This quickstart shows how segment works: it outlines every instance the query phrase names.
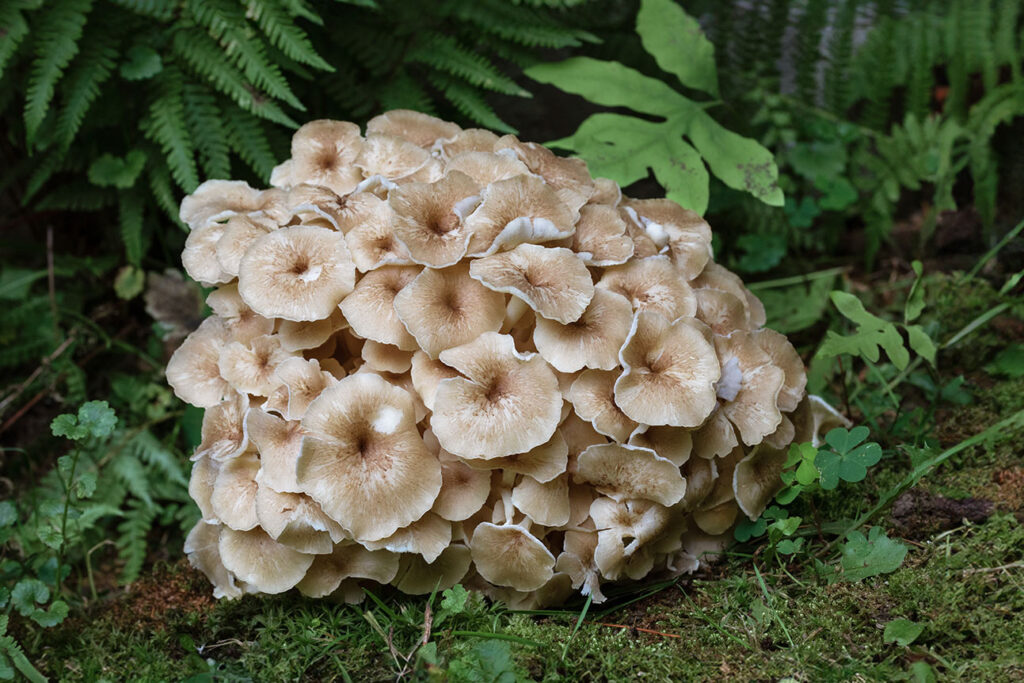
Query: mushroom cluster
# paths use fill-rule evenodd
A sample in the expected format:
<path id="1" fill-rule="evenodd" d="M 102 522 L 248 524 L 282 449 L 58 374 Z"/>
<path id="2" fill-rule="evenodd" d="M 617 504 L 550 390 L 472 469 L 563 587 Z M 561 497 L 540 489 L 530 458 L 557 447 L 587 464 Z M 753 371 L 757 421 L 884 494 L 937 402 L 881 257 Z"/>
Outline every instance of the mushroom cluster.
<path id="1" fill-rule="evenodd" d="M 785 336 L 764 327 L 764 309 L 738 277 L 712 261 L 710 228 L 700 216 L 667 200 L 625 198 L 614 181 L 591 177 L 583 161 L 559 157 L 538 145 L 399 109 L 371 119 L 364 134 L 352 123 L 321 120 L 305 124 L 292 138 L 292 157 L 274 170 L 269 189 L 257 190 L 240 181 L 207 181 L 181 203 L 181 218 L 191 228 L 182 258 L 190 277 L 214 289 L 206 301 L 213 312 L 170 358 L 166 377 L 180 399 L 206 409 L 189 488 L 203 515 L 185 541 L 189 560 L 212 580 L 216 597 L 298 590 L 307 596 L 359 600 L 362 586 L 376 582 L 416 595 L 462 583 L 519 607 L 559 603 L 578 590 L 600 603 L 603 584 L 690 571 L 725 544 L 740 514 L 755 520 L 778 489 L 789 442 L 812 437 L 837 416 L 822 402 L 805 398 L 806 370 Z"/>

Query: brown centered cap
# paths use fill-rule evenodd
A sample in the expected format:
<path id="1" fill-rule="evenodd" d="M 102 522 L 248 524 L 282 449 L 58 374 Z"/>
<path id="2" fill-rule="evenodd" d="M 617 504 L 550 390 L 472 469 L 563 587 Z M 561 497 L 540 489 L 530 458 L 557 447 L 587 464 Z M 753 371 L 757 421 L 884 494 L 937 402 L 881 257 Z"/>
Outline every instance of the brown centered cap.
<path id="1" fill-rule="evenodd" d="M 219 541 L 222 525 L 201 520 L 190 530 L 185 541 L 184 550 L 191 566 L 204 573 L 214 586 L 214 598 L 238 599 L 243 593 L 242 587 L 236 584 L 234 575 L 226 569 L 220 557 Z"/>
<path id="2" fill-rule="evenodd" d="M 472 234 L 467 252 L 471 256 L 486 256 L 525 242 L 537 243 L 561 239 L 572 236 L 578 215 L 561 201 L 556 193 L 539 177 L 522 175 L 492 183 L 481 191 L 482 203 L 467 219 L 466 227 Z"/>
<path id="3" fill-rule="evenodd" d="M 329 554 L 318 555 L 300 582 L 296 586 L 303 595 L 315 598 L 325 597 L 334 594 L 346 579 L 366 579 L 386 584 L 395 578 L 399 567 L 399 555 L 385 550 L 372 551 L 354 542 L 344 542 L 336 545 Z"/>
<path id="4" fill-rule="evenodd" d="M 292 186 L 306 184 L 326 187 L 341 196 L 352 192 L 363 178 L 353 164 L 364 146 L 359 127 L 352 123 L 327 120 L 314 120 L 300 127 L 293 136 L 291 147 L 292 156 L 287 185 Z"/>
<path id="5" fill-rule="evenodd" d="M 442 380 L 437 388 L 431 426 L 442 447 L 449 452 L 461 457 L 490 459 L 525 452 L 547 442 L 552 436 L 559 422 L 562 400 L 554 374 L 539 355 L 517 353 L 511 337 L 493 332 L 486 332 L 470 343 L 443 351 L 440 360 L 465 376 Z"/>
<path id="6" fill-rule="evenodd" d="M 261 529 L 257 528 L 247 531 L 240 531 L 224 528 L 221 533 L 218 544 L 220 555 L 225 567 L 240 579 L 260 592 L 271 594 L 283 593 L 296 585 L 303 577 L 313 562 L 315 555 L 302 553 L 277 542 Z"/>
<path id="7" fill-rule="evenodd" d="M 682 318 L 672 322 L 658 313 L 641 311 L 636 314 L 631 332 L 620 352 L 620 359 L 625 370 L 615 384 L 615 401 L 628 417 L 641 424 L 695 427 L 703 423 L 717 405 L 715 386 L 720 377 L 719 357 L 700 331 Z"/>
<path id="8" fill-rule="evenodd" d="M 436 143 L 451 140 L 463 131 L 458 125 L 417 111 L 402 109 L 394 109 L 369 119 L 366 128 L 367 134 L 384 134 L 398 137 L 426 149 L 432 148 Z"/>
<path id="9" fill-rule="evenodd" d="M 307 434 L 297 464 L 296 475 L 299 486 L 322 506 L 325 513 L 361 541 L 382 539 L 418 519 L 432 507 L 441 487 L 441 469 L 438 460 L 426 447 L 415 426 L 412 396 L 373 373 L 359 373 L 345 378 L 325 390 L 307 409 L 301 425 Z"/>
<path id="10" fill-rule="evenodd" d="M 260 315 L 298 321 L 318 320 L 328 318 L 344 297 L 351 292 L 355 284 L 355 269 L 343 234 L 328 229 L 308 226 L 291 226 L 269 233 L 258 239 L 250 248 L 241 262 L 239 278 L 239 292 L 247 304 Z"/>
<path id="11" fill-rule="evenodd" d="M 564 373 L 572 373 L 585 368 L 604 370 L 613 370 L 619 366 L 618 354 L 628 335 L 632 324 L 632 308 L 625 298 L 609 290 L 599 288 L 594 290 L 593 298 L 577 320 L 564 325 L 552 320 L 537 318 L 533 339 L 540 355 L 558 371 Z"/>
<path id="12" fill-rule="evenodd" d="M 664 256 L 657 255 L 632 260 L 621 266 L 614 266 L 607 268 L 596 286 L 618 293 L 630 301 L 636 311 L 657 312 L 672 321 L 680 317 L 691 317 L 697 312 L 697 299 L 690 287 L 680 279 L 669 259 Z"/>
<path id="13" fill-rule="evenodd" d="M 389 194 L 389 201 L 395 216 L 393 227 L 395 236 L 405 248 L 411 260 L 417 263 L 437 268 L 453 265 L 462 259 L 465 254 L 471 235 L 465 223 L 466 216 L 478 205 L 480 189 L 476 182 L 467 175 L 458 171 L 452 171 L 436 182 L 426 183 L 412 182 L 401 185 Z"/>
<path id="14" fill-rule="evenodd" d="M 512 250 L 473 260 L 470 264 L 470 275 L 491 290 L 511 294 L 523 300 L 541 317 L 564 324 L 578 320 L 586 309 L 594 295 L 594 286 L 589 272 L 584 264 L 572 251 L 562 248 L 548 248 L 533 244 L 520 244 Z"/>
<path id="15" fill-rule="evenodd" d="M 626 225 L 615 208 L 601 204 L 588 204 L 580 209 L 580 218 L 576 225 L 576 230 L 571 239 L 571 248 L 586 264 L 594 266 L 608 266 L 624 264 L 633 256 L 635 248 L 634 242 L 626 232 Z"/>
<path id="16" fill-rule="evenodd" d="M 567 397 L 573 405 L 577 416 L 591 423 L 598 433 L 608 436 L 621 443 L 625 443 L 638 424 L 622 411 L 615 399 L 615 385 L 620 376 L 620 372 L 600 370 L 584 370 L 572 384 Z"/>
<path id="17" fill-rule="evenodd" d="M 412 595 L 421 595 L 446 590 L 463 580 L 469 570 L 472 560 L 470 549 L 461 544 L 454 544 L 447 547 L 433 563 L 428 563 L 420 554 L 405 554 L 401 556 L 398 572 L 392 583 L 401 592 Z"/>
<path id="18" fill-rule="evenodd" d="M 235 392 L 228 382 L 221 376 L 218 363 L 221 349 L 230 342 L 230 329 L 218 315 L 205 319 L 198 329 L 190 334 L 174 352 L 168 362 L 165 375 L 176 396 L 189 404 L 203 408 L 213 407 L 232 396 Z"/>
<path id="19" fill-rule="evenodd" d="M 341 303 L 341 310 L 354 332 L 362 337 L 410 351 L 418 349 L 416 341 L 403 324 L 394 305 L 398 293 L 417 277 L 422 269 L 417 266 L 385 266 L 369 272 L 360 279 L 355 288 Z"/>
<path id="20" fill-rule="evenodd" d="M 783 485 L 781 474 L 787 459 L 787 450 L 773 448 L 762 443 L 736 464 L 733 479 L 733 487 L 737 504 L 751 521 L 756 521 Z"/>

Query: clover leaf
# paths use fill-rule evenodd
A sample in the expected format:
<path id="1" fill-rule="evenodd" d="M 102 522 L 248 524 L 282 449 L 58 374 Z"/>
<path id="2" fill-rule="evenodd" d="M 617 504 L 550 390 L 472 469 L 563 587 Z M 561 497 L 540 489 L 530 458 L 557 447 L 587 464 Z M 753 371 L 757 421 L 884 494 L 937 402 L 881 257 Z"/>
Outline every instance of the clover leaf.
<path id="1" fill-rule="evenodd" d="M 891 573 L 900 567 L 908 551 L 905 545 L 888 537 L 881 527 L 872 527 L 866 537 L 861 531 L 853 531 L 848 534 L 847 541 L 842 547 L 842 556 L 840 562 L 843 572 L 836 576 L 834 580 L 856 581 L 881 574 Z"/>
<path id="2" fill-rule="evenodd" d="M 867 473 L 867 468 L 877 463 L 882 457 L 881 447 L 875 442 L 861 443 L 867 438 L 869 431 L 867 427 L 859 426 L 851 430 L 840 428 L 833 429 L 826 435 L 825 440 L 833 449 L 820 449 L 813 462 L 820 472 L 821 487 L 826 490 L 835 489 L 840 481 L 855 482 L 863 480 Z"/>

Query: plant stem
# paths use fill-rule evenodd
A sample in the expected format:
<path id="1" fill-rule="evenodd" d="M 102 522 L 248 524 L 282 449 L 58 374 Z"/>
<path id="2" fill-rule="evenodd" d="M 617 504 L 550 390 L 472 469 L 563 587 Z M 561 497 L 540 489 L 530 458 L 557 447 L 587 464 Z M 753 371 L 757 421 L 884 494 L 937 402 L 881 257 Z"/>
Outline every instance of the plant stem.
<path id="1" fill-rule="evenodd" d="M 61 589 L 62 581 L 61 571 L 66 547 L 66 535 L 67 521 L 71 503 L 72 489 L 71 489 L 81 451 L 80 447 L 76 444 L 71 454 L 72 462 L 66 485 L 59 472 L 59 464 L 57 469 L 58 477 L 64 486 L 65 492 L 65 498 L 61 521 L 61 533 L 60 546 L 58 550 L 55 578 L 55 593 L 59 594 Z"/>

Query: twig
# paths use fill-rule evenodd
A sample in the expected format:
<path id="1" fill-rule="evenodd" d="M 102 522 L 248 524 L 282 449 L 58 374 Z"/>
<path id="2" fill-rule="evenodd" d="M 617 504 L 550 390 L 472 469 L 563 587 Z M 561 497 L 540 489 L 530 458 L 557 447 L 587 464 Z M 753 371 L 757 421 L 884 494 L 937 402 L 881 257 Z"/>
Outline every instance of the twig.
<path id="1" fill-rule="evenodd" d="M 0 414 L 30 386 L 32 382 L 40 376 L 44 369 L 48 366 L 62 354 L 74 340 L 76 331 L 72 330 L 64 341 L 52 352 L 47 357 L 42 360 L 40 364 L 21 385 L 19 385 L 12 394 L 0 401 Z"/>
<path id="2" fill-rule="evenodd" d="M 584 623 L 602 626 L 623 629 L 630 629 L 636 631 L 669 638 L 682 638 L 682 635 L 668 633 L 646 628 L 631 626 L 620 624 L 592 621 L 588 621 Z"/>
<path id="3" fill-rule="evenodd" d="M 997 567 L 979 568 L 974 568 L 962 570 L 962 575 L 967 575 L 981 573 L 987 573 L 1003 571 L 1010 569 L 1024 569 L 1024 562 L 1015 562 Z"/>

